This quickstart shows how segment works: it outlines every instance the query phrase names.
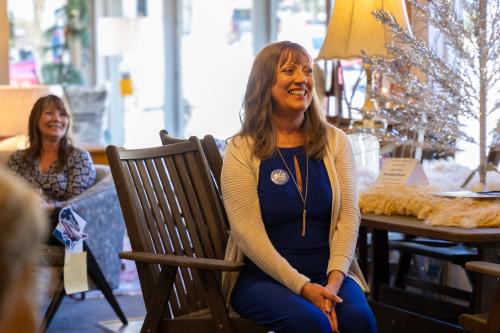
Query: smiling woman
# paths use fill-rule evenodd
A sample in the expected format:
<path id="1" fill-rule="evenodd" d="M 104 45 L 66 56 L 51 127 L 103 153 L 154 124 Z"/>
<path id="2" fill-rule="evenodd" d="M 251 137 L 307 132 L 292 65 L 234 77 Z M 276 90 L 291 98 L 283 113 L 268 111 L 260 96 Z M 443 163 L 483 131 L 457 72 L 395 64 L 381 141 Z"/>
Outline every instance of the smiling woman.
<path id="1" fill-rule="evenodd" d="M 269 44 L 257 54 L 252 66 L 243 103 L 244 108 L 242 129 L 231 140 L 225 153 L 221 179 L 221 187 L 231 231 L 225 259 L 245 259 L 246 264 L 238 277 L 230 276 L 223 281 L 233 290 L 231 302 L 234 309 L 245 318 L 249 318 L 275 332 L 376 332 L 375 318 L 363 294 L 367 287 L 354 256 L 359 220 L 359 214 L 351 148 L 344 132 L 327 124 L 322 114 L 314 91 L 313 66 L 312 58 L 303 47 L 295 43 L 285 41 Z"/>
<path id="2" fill-rule="evenodd" d="M 30 113 L 28 130 L 29 146 L 26 150 L 19 150 L 12 154 L 8 162 L 9 169 L 24 178 L 35 188 L 41 192 L 45 200 L 46 209 L 50 211 L 64 206 L 65 201 L 81 193 L 95 183 L 96 172 L 88 153 L 73 146 L 68 134 L 71 123 L 71 118 L 60 98 L 54 95 L 48 95 L 37 100 Z"/>
<path id="3" fill-rule="evenodd" d="M 58 103 L 53 102 L 51 103 L 46 103 L 41 109 L 42 111 L 39 117 L 38 124 L 38 129 L 41 137 L 47 141 L 60 143 L 65 137 L 68 129 L 69 121 L 69 115 L 63 106 Z M 55 160 L 51 158 L 50 154 L 41 154 L 40 159 L 40 170 L 43 172 L 47 172 L 50 166 Z M 57 159 L 58 156 L 53 156 Z"/>
<path id="4" fill-rule="evenodd" d="M 292 57 L 290 53 L 287 58 L 284 58 L 284 63 L 279 66 L 276 81 L 272 88 L 272 94 L 274 113 L 283 117 L 287 117 L 288 112 L 293 112 L 302 114 L 297 120 L 301 123 L 303 119 L 303 111 L 311 104 L 314 81 L 312 72 L 313 64 L 312 59 L 304 55 Z M 290 116 L 294 116 L 292 113 Z"/>

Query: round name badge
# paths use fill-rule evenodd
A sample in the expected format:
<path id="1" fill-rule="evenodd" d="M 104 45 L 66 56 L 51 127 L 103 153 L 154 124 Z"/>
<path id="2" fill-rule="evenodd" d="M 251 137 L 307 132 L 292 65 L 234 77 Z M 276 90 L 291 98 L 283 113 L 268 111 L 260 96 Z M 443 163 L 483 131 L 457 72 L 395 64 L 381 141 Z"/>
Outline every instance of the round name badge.
<path id="1" fill-rule="evenodd" d="M 276 169 L 272 171 L 271 174 L 270 178 L 272 182 L 278 185 L 282 185 L 286 184 L 289 180 L 289 176 L 287 172 L 285 170 L 281 169 Z"/>

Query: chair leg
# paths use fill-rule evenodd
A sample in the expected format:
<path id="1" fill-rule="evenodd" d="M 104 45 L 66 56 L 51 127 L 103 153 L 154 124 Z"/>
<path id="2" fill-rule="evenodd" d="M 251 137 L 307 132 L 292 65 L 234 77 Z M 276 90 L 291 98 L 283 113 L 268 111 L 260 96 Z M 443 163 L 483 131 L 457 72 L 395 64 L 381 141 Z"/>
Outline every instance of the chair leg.
<path id="1" fill-rule="evenodd" d="M 128 321 L 119 304 L 113 294 L 111 288 L 109 284 L 106 280 L 95 258 L 86 243 L 84 243 L 84 249 L 87 253 L 87 269 L 88 273 L 96 285 L 103 294 L 123 324 L 127 326 Z"/>
<path id="2" fill-rule="evenodd" d="M 208 307 L 212 316 L 212 320 L 215 330 L 215 331 L 223 333 L 230 333 L 237 332 L 232 321 L 230 321 L 227 309 L 221 292 L 218 285 L 215 272 L 213 271 L 198 269 L 198 276 L 202 284 Z"/>
<path id="3" fill-rule="evenodd" d="M 58 286 L 57 286 L 55 294 L 50 303 L 47 309 L 41 324 L 40 327 L 39 332 L 42 333 L 46 331 L 58 309 L 65 295 L 64 282 L 63 283 L 62 273 L 61 273 Z"/>
<path id="4" fill-rule="evenodd" d="M 153 296 L 146 305 L 146 310 L 147 310 L 143 325 L 141 329 L 141 333 L 156 332 L 167 307 L 167 303 L 170 297 L 177 272 L 178 271 L 176 267 L 168 266 L 163 266 L 155 286 L 155 292 Z"/>

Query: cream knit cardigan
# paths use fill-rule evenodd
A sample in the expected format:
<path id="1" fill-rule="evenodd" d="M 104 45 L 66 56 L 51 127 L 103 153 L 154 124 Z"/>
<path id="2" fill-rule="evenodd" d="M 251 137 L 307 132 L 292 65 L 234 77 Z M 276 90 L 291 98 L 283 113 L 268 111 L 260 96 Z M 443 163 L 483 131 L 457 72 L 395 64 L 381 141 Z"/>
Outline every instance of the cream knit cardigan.
<path id="1" fill-rule="evenodd" d="M 300 295 L 303 286 L 311 280 L 291 266 L 286 259 L 281 256 L 272 244 L 266 232 L 261 215 L 257 189 L 259 173 L 260 160 L 252 154 L 252 140 L 239 137 L 234 137 L 229 144 L 225 154 L 221 178 L 221 184 L 224 203 L 231 229 L 226 251 L 225 260 L 242 262 L 246 256 L 267 274 L 288 288 L 295 293 Z M 338 270 L 354 279 L 364 291 L 368 292 L 368 287 L 354 257 L 360 219 L 358 200 L 354 171 L 352 150 L 346 134 L 333 126 L 328 126 L 328 135 L 327 152 L 323 159 L 332 188 L 332 213 L 329 237 L 330 241 L 330 258 L 328 263 L 327 274 L 333 270 Z M 226 300 L 229 302 L 231 292 L 237 280 L 238 272 L 225 274 L 223 280 L 223 288 L 226 293 Z"/>

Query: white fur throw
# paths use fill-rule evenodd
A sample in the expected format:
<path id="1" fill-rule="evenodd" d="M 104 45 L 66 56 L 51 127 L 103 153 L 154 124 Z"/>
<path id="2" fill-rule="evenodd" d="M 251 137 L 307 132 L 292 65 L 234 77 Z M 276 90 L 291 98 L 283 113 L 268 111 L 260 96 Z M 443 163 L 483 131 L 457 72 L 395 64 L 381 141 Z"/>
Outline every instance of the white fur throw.
<path id="1" fill-rule="evenodd" d="M 484 199 L 450 198 L 438 197 L 431 194 L 439 189 L 428 186 L 387 185 L 385 186 L 376 185 L 367 189 L 361 193 L 359 203 L 360 208 L 363 213 L 372 213 L 384 215 L 401 215 L 414 216 L 420 219 L 425 219 L 426 224 L 437 226 L 453 226 L 466 228 L 485 227 L 500 227 L 500 199 Z"/>

